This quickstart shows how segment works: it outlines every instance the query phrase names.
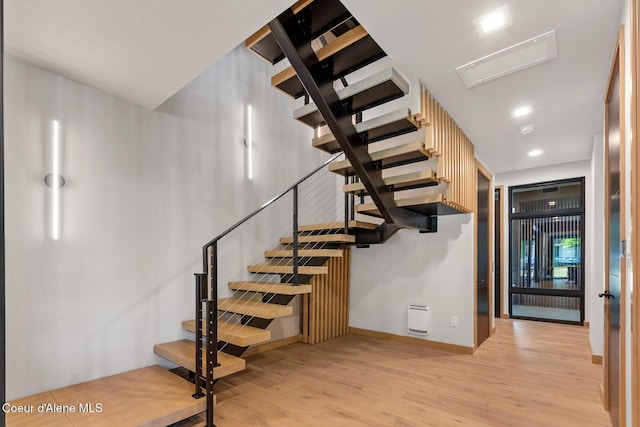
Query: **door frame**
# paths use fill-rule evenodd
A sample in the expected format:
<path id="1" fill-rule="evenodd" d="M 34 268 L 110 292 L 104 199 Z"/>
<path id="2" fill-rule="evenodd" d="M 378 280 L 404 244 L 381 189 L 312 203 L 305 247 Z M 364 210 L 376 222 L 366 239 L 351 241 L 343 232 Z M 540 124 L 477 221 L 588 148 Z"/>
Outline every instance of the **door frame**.
<path id="1" fill-rule="evenodd" d="M 505 248 L 504 235 L 505 213 L 504 204 L 505 190 L 504 185 L 494 185 L 494 191 L 498 191 L 500 195 L 499 204 L 499 209 L 500 215 L 498 224 L 494 224 L 495 228 L 494 239 L 499 239 L 500 243 L 499 257 L 500 263 L 500 275 L 501 283 L 497 284 L 500 295 L 500 318 L 509 318 L 508 312 L 505 312 L 505 283 L 509 283 L 505 278 L 505 274 L 506 265 L 504 252 Z M 495 265 L 496 261 L 494 258 L 494 271 L 496 267 Z M 496 284 L 494 284 L 494 292 L 495 290 Z"/>
<path id="2" fill-rule="evenodd" d="M 608 134 L 609 122 L 607 106 L 610 98 L 613 81 L 617 73 L 619 77 L 620 121 L 619 125 L 620 131 L 620 237 L 626 240 L 626 186 L 625 182 L 626 168 L 625 156 L 626 144 L 625 72 L 624 43 L 624 26 L 620 25 L 618 32 L 618 36 L 608 80 L 604 103 L 604 125 L 603 129 L 604 151 L 604 179 L 605 255 L 604 263 L 605 275 L 604 279 L 605 290 L 609 290 L 609 210 L 609 147 Z M 622 256 L 620 262 L 620 339 L 619 358 L 620 362 L 619 371 L 619 418 L 621 427 L 626 425 L 626 291 L 626 257 Z M 609 411 L 609 362 L 608 358 L 609 344 L 609 313 L 608 304 L 604 303 L 604 346 L 603 350 L 604 388 L 604 397 L 603 401 L 605 409 Z"/>
<path id="3" fill-rule="evenodd" d="M 632 293 L 631 308 L 631 322 L 632 332 L 631 343 L 632 349 L 631 383 L 632 426 L 640 426 L 640 388 L 638 376 L 640 376 L 640 361 L 639 357 L 640 347 L 640 298 L 638 290 L 640 290 L 640 257 L 632 255 L 633 287 L 636 291 Z M 640 100 L 638 96 L 638 85 L 640 81 L 640 56 L 637 51 L 640 46 L 640 8 L 637 0 L 630 0 L 630 19 L 631 23 L 630 32 L 631 101 L 630 106 L 630 126 L 632 135 L 638 135 L 640 121 L 638 104 Z M 636 201 L 640 199 L 640 152 L 637 147 L 637 143 L 631 143 L 631 198 Z M 633 226 L 631 230 L 632 254 L 640 254 L 640 247 L 639 236 L 636 232 L 637 227 L 640 226 L 640 206 L 636 203 L 631 203 L 631 219 Z"/>
<path id="4" fill-rule="evenodd" d="M 474 262 L 473 291 L 473 319 L 474 341 L 473 349 L 474 353 L 478 349 L 477 318 L 477 303 L 478 299 L 477 290 L 477 281 L 478 277 L 477 272 L 478 268 L 477 264 L 478 246 L 478 214 L 477 210 L 478 202 L 477 195 L 478 191 L 477 178 L 478 172 L 489 181 L 488 203 L 489 207 L 488 218 L 488 240 L 489 262 L 488 289 L 489 337 L 495 332 L 495 317 L 493 314 L 493 252 L 493 199 L 494 189 L 493 174 L 477 159 L 475 159 L 476 172 L 474 178 L 474 235 L 474 251 L 473 258 Z"/>

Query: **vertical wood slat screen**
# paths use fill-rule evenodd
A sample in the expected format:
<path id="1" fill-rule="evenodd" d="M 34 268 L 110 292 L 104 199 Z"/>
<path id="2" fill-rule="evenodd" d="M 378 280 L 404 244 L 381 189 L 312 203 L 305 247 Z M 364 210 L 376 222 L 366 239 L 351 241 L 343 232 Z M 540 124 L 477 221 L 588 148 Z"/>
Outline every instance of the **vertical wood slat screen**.
<path id="1" fill-rule="evenodd" d="M 329 273 L 325 275 L 315 275 L 310 282 L 312 289 L 311 294 L 305 294 L 303 298 L 303 308 L 302 339 L 304 343 L 315 344 L 346 334 L 348 330 L 349 296 L 350 276 L 350 249 L 343 249 L 342 257 L 329 258 L 326 264 Z"/>
<path id="2" fill-rule="evenodd" d="M 432 155 L 438 157 L 436 173 L 439 181 L 449 184 L 445 197 L 445 203 L 458 210 L 468 213 L 474 210 L 476 172 L 474 146 L 454 120 L 425 88 L 421 97 L 421 111 L 419 115 L 420 122 L 426 126 L 425 149 Z"/>

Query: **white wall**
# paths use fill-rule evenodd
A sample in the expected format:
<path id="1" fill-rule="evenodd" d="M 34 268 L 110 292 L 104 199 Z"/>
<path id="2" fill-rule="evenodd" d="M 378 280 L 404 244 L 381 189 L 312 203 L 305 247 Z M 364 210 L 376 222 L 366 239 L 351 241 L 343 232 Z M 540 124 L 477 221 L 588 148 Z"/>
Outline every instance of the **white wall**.
<path id="1" fill-rule="evenodd" d="M 495 179 L 495 185 L 503 185 L 505 189 L 505 199 L 503 215 L 504 221 L 503 239 L 504 257 L 502 264 L 506 268 L 502 279 L 505 298 L 503 302 L 503 312 L 508 313 L 508 297 L 509 233 L 509 208 L 508 198 L 510 186 L 581 177 L 585 177 L 585 234 L 585 320 L 591 322 L 591 328 L 602 329 L 602 317 L 592 318 L 591 314 L 593 307 L 598 305 L 597 289 L 600 289 L 589 273 L 595 258 L 590 248 L 601 249 L 594 246 L 593 234 L 590 227 L 594 210 L 593 203 L 593 194 L 591 160 L 549 166 L 496 174 Z M 591 342 L 595 354 L 602 354 L 602 343 L 598 348 L 597 342 Z M 593 322 L 600 321 L 599 325 Z"/>
<path id="2" fill-rule="evenodd" d="M 181 321 L 193 317 L 193 273 L 201 270 L 201 245 L 327 158 L 310 147 L 311 130 L 291 120 L 291 100 L 270 87 L 270 66 L 238 47 L 156 111 L 148 111 L 105 94 L 9 58 L 5 67 L 6 161 L 7 397 L 11 399 L 160 362 L 153 354 L 152 345 L 182 337 Z M 47 155 L 50 120 L 59 119 L 63 130 L 63 174 L 68 182 L 63 189 L 62 238 L 54 242 L 47 237 L 47 191 L 42 178 L 49 170 Z M 255 121 L 256 169 L 253 183 L 244 178 L 244 105 L 253 104 Z M 232 254 L 243 272 L 247 262 L 245 256 L 260 260 L 265 243 L 278 237 L 262 231 L 253 240 L 257 243 Z"/>
<path id="3" fill-rule="evenodd" d="M 410 303 L 430 306 L 430 333 L 425 339 L 473 348 L 474 334 L 473 303 L 473 292 L 475 281 L 473 276 L 474 254 L 473 250 L 474 234 L 474 222 L 472 213 L 438 217 L 438 233 L 420 234 L 414 230 L 402 230 L 383 245 L 374 245 L 365 249 L 352 249 L 350 309 L 349 326 L 399 335 L 413 336 L 407 333 L 407 308 Z M 450 327 L 451 316 L 458 316 L 458 328 Z"/>

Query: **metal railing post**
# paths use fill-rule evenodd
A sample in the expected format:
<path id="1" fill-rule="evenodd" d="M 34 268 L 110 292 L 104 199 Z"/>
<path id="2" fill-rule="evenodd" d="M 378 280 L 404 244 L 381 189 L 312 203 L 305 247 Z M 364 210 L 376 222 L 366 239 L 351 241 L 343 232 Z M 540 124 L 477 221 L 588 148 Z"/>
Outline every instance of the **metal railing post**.
<path id="1" fill-rule="evenodd" d="M 350 195 L 350 210 L 351 220 L 355 220 L 355 196 L 352 192 Z M 352 176 L 351 178 L 351 182 L 354 183 L 359 182 L 357 176 Z"/>
<path id="2" fill-rule="evenodd" d="M 349 195 L 348 193 L 344 193 L 344 233 L 348 235 L 349 229 L 349 218 L 350 214 L 349 207 Z M 346 172 L 345 175 L 345 185 L 349 185 L 349 176 Z"/>
<path id="3" fill-rule="evenodd" d="M 196 282 L 195 299 L 196 299 L 195 306 L 195 373 L 194 378 L 195 390 L 192 396 L 197 399 L 205 396 L 202 392 L 204 385 L 202 381 L 203 353 L 203 330 L 202 326 L 203 316 L 203 298 L 207 293 L 207 273 L 195 273 Z"/>
<path id="4" fill-rule="evenodd" d="M 296 286 L 300 285 L 299 276 L 298 269 L 299 271 L 299 262 L 298 247 L 299 247 L 298 236 L 298 185 L 293 186 L 293 267 L 294 285 Z"/>
<path id="5" fill-rule="evenodd" d="M 217 358 L 218 328 L 217 330 L 218 308 L 218 276 L 217 241 L 212 244 L 212 282 L 211 297 L 207 302 L 208 306 L 207 331 L 207 339 L 209 340 L 209 344 L 215 346 L 215 351 L 212 353 L 208 352 L 208 354 L 212 354 L 213 358 L 213 366 L 219 366 Z"/>
<path id="6" fill-rule="evenodd" d="M 206 373 L 206 395 L 207 418 L 206 427 L 215 427 L 214 420 L 215 405 L 214 390 L 214 367 L 218 366 L 217 359 L 217 296 L 206 302 L 207 310 L 207 341 L 206 352 L 207 350 L 206 364 L 207 368 Z"/>

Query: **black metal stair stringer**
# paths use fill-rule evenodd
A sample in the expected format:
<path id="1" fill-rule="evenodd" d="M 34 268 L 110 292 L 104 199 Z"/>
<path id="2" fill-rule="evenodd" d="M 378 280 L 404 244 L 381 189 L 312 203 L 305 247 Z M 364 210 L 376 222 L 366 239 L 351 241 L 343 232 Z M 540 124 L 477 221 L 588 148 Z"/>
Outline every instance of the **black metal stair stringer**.
<path id="1" fill-rule="evenodd" d="M 352 122 L 351 112 L 341 103 L 334 89 L 330 71 L 331 63 L 327 60 L 320 62 L 312 49 L 310 36 L 304 27 L 309 25 L 298 21 L 292 10 L 288 9 L 268 24 L 272 34 L 297 74 L 301 82 L 312 99 L 357 174 L 383 217 L 390 226 L 416 228 L 420 230 L 430 230 L 431 221 L 427 216 L 396 206 L 393 193 L 384 183 L 381 172 L 369 155 L 366 143 L 361 138 Z"/>

